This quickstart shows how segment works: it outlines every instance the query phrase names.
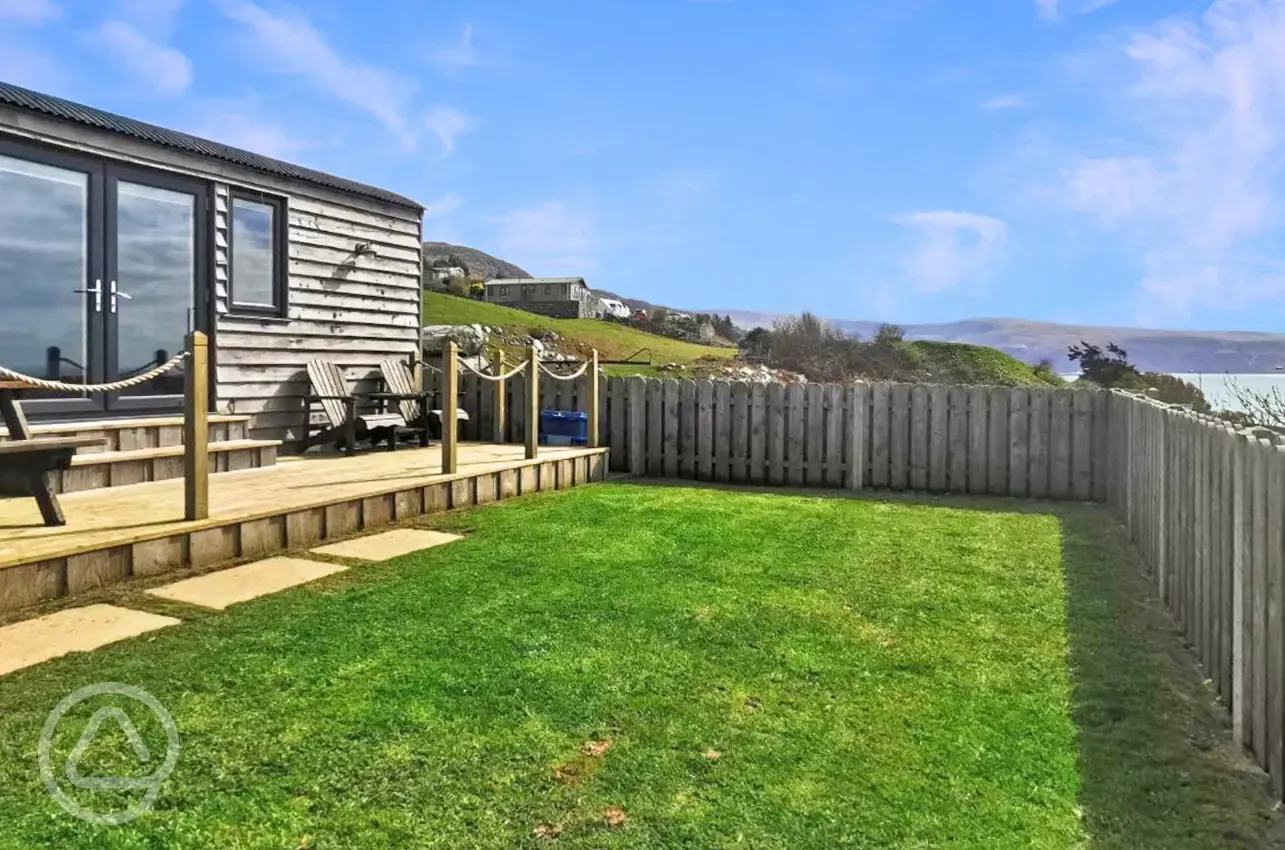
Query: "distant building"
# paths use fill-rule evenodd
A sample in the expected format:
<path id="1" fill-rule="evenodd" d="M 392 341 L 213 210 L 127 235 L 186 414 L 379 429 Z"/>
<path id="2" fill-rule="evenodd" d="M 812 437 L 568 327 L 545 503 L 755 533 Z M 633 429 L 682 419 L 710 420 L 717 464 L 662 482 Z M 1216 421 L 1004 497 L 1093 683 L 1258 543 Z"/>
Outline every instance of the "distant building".
<path id="1" fill-rule="evenodd" d="M 499 278 L 485 282 L 485 300 L 490 303 L 498 304 L 525 310 L 556 318 L 588 318 L 602 315 L 603 309 L 599 300 L 588 288 L 583 278 Z"/>
<path id="2" fill-rule="evenodd" d="M 621 301 L 614 299 L 600 298 L 599 302 L 601 306 L 603 315 L 618 318 L 627 319 L 631 317 L 632 313 L 631 309 Z"/>

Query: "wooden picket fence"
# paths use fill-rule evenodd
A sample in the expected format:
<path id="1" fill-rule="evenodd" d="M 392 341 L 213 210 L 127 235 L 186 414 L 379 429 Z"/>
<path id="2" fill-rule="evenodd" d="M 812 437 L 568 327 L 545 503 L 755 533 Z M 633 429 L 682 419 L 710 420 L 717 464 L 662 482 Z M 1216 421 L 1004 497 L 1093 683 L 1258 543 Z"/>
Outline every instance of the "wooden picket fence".
<path id="1" fill-rule="evenodd" d="M 1241 432 L 1220 420 L 1122 393 L 1113 393 L 1109 404 L 1110 468 L 1109 503 L 1129 529 L 1162 598 L 1200 658 L 1207 675 L 1232 715 L 1234 736 L 1269 774 L 1276 796 L 1285 796 L 1285 519 L 1285 447 L 1280 436 L 1263 430 Z"/>
<path id="2" fill-rule="evenodd" d="M 603 442 L 611 448 L 612 469 L 637 475 L 773 485 L 895 490 L 1104 501 L 1107 494 L 1106 393 L 1087 389 L 958 387 L 878 383 L 794 385 L 618 377 L 601 379 L 600 402 Z M 505 384 L 507 419 L 503 435 L 495 432 L 496 386 L 466 374 L 461 383 L 471 421 L 461 429 L 461 439 L 522 442 L 527 424 L 523 419 L 524 377 L 516 376 Z M 587 379 L 559 383 L 546 378 L 540 381 L 541 409 L 583 410 Z"/>

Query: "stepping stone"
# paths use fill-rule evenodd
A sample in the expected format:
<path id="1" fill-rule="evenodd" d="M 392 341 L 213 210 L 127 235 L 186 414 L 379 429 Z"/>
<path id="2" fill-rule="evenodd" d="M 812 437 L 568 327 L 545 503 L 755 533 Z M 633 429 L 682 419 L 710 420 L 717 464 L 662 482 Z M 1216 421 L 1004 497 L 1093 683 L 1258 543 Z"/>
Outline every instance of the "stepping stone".
<path id="1" fill-rule="evenodd" d="M 463 539 L 460 535 L 420 529 L 397 529 L 382 533 L 353 539 L 312 549 L 313 553 L 367 561 L 382 561 Z"/>
<path id="2" fill-rule="evenodd" d="M 68 609 L 34 619 L 0 627 L 0 676 L 5 674 L 74 652 L 89 651 L 114 642 L 180 623 L 178 619 L 105 604 L 94 604 L 78 608 Z"/>
<path id="3" fill-rule="evenodd" d="M 288 557 L 275 557 L 183 580 L 146 591 L 150 595 L 217 610 L 222 610 L 232 605 L 301 585 L 344 570 L 344 566 Z"/>

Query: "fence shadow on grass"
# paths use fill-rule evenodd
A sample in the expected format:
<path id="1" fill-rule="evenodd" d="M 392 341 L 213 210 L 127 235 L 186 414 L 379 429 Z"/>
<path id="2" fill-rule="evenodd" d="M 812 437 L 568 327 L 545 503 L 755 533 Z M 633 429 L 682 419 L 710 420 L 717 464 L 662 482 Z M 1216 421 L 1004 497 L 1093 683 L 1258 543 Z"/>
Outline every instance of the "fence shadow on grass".
<path id="1" fill-rule="evenodd" d="M 937 497 L 900 493 L 853 494 L 837 491 L 750 487 L 699 482 L 635 479 L 639 486 L 696 486 L 825 498 L 858 498 L 969 510 L 1048 513 L 1059 517 L 1062 530 L 1073 719 L 1077 727 L 1081 809 L 1091 848 L 1178 850 L 1285 848 L 1285 814 L 1274 809 L 1266 776 L 1231 741 L 1230 718 L 1216 700 L 1172 619 L 1161 607 L 1122 528 L 1102 506 L 982 497 Z"/>

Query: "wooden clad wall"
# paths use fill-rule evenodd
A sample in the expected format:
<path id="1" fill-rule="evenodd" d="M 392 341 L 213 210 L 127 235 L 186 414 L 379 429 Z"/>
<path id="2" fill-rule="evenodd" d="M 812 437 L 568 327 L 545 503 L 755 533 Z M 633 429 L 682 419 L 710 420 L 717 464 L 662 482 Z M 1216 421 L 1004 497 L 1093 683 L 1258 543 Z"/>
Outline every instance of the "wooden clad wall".
<path id="1" fill-rule="evenodd" d="M 288 321 L 237 316 L 228 310 L 224 273 L 221 277 L 219 259 L 226 265 L 227 191 L 226 184 L 216 189 L 216 285 L 222 292 L 216 335 L 217 398 L 231 407 L 229 412 L 252 415 L 252 437 L 295 440 L 301 415 L 301 398 L 309 389 L 304 367 L 310 359 L 325 358 L 337 363 L 361 390 L 377 390 L 378 363 L 388 356 L 409 357 L 418 350 L 421 301 L 420 256 L 420 221 L 414 210 L 371 202 L 350 206 L 300 193 L 288 197 Z M 353 249 L 360 242 L 370 242 L 376 254 L 355 257 Z"/>
<path id="2" fill-rule="evenodd" d="M 1169 608 L 1205 668 L 1206 675 L 1232 715 L 1234 736 L 1269 774 L 1275 796 L 1285 798 L 1285 447 L 1281 436 L 1262 430 L 1238 431 L 1221 420 L 1118 392 L 1109 395 L 1109 504 L 1125 523 L 1164 604 Z"/>

